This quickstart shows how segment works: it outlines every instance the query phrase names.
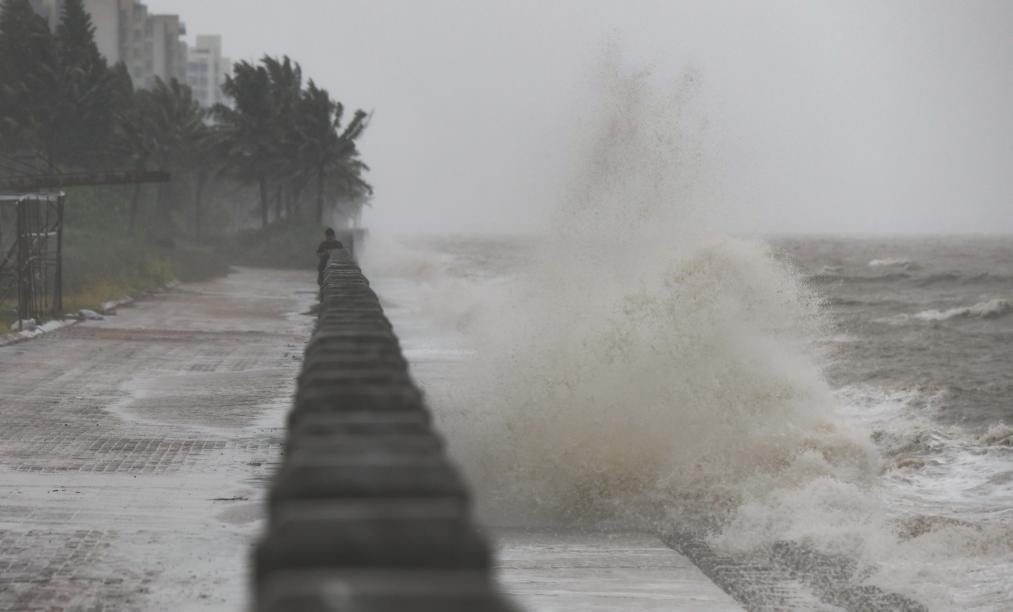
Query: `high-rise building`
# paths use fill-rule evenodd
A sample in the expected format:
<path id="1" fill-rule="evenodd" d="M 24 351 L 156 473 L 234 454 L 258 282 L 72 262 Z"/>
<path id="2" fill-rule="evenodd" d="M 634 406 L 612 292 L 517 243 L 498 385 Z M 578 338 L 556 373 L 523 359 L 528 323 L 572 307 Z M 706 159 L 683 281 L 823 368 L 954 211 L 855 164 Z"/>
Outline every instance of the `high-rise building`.
<path id="1" fill-rule="evenodd" d="M 222 89 L 226 76 L 231 70 L 231 60 L 222 56 L 222 41 L 220 35 L 198 35 L 194 46 L 189 49 L 187 76 L 187 83 L 191 88 L 195 98 L 200 102 L 202 106 L 209 107 L 225 101 Z"/>
<path id="2" fill-rule="evenodd" d="M 123 60 L 120 45 L 120 2 L 116 0 L 107 1 L 97 0 L 84 0 L 84 6 L 91 16 L 95 31 L 95 42 L 101 54 L 112 64 Z"/>
<path id="3" fill-rule="evenodd" d="M 222 100 L 220 89 L 229 61 L 221 56 L 221 36 L 199 36 L 195 47 L 190 53 L 184 39 L 186 28 L 178 15 L 158 15 L 149 13 L 147 6 L 139 0 L 84 0 L 84 6 L 91 16 L 95 31 L 95 42 L 100 52 L 112 64 L 123 62 L 137 88 L 151 88 L 157 77 L 167 82 L 173 79 L 190 84 L 201 103 L 209 106 Z M 30 0 L 33 7 L 55 29 L 58 24 L 65 0 Z M 200 81 L 201 66 L 207 66 L 207 80 L 199 94 L 193 84 Z M 199 64 L 193 68 L 196 73 L 191 70 L 191 64 Z"/>
<path id="4" fill-rule="evenodd" d="M 146 74 L 147 81 L 139 83 L 135 78 L 135 83 L 142 87 L 149 88 L 154 84 L 154 80 L 158 78 L 167 83 L 174 79 L 182 83 L 186 83 L 187 59 L 187 46 L 182 37 L 186 32 L 185 27 L 178 15 L 151 15 L 149 19 L 151 27 L 152 68 L 150 74 Z"/>

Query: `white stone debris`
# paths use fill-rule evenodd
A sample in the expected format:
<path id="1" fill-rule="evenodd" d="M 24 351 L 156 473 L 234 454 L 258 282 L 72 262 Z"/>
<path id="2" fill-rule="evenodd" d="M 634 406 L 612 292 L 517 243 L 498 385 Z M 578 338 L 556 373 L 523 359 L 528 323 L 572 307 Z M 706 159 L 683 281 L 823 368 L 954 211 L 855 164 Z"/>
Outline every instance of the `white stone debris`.
<path id="1" fill-rule="evenodd" d="M 36 321 L 33 317 L 32 319 L 20 320 L 15 322 L 11 324 L 11 331 L 34 331 L 38 325 Z"/>
<path id="2" fill-rule="evenodd" d="M 118 300 L 113 300 L 105 302 L 100 306 L 99 311 L 100 314 L 109 316 L 116 315 L 116 311 L 118 307 L 130 304 L 134 302 L 133 297 L 126 297 Z"/>

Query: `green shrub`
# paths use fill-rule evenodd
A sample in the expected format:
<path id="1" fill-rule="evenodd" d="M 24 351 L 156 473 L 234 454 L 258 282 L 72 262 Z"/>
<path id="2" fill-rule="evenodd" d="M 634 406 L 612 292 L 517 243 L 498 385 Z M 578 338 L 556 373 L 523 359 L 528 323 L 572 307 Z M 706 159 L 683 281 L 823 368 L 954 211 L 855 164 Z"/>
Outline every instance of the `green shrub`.
<path id="1" fill-rule="evenodd" d="M 315 253 L 316 246 L 323 238 L 324 228 L 318 224 L 294 221 L 284 221 L 274 223 L 263 229 L 241 231 L 222 246 L 229 262 L 235 265 L 243 266 L 300 269 L 314 269 L 317 261 Z"/>
<path id="2" fill-rule="evenodd" d="M 227 274 L 230 267 L 223 257 L 212 249 L 183 242 L 149 236 L 134 238 L 122 233 L 113 233 L 107 229 L 69 227 L 64 234 L 64 310 L 72 311 L 82 308 L 95 308 L 103 302 L 137 294 L 143 290 L 160 287 L 174 280 L 187 281 L 204 280 Z"/>

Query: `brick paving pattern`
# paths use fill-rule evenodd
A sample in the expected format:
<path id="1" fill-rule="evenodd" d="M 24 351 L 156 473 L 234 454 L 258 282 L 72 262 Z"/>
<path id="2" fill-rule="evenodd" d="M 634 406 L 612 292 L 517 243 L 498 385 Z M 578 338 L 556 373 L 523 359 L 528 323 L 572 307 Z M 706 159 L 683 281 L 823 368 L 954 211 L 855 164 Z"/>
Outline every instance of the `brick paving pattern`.
<path id="1" fill-rule="evenodd" d="M 183 286 L 140 302 L 103 321 L 82 323 L 27 342 L 0 348 L 0 611 L 240 609 L 247 603 L 247 555 L 262 521 L 261 492 L 280 455 L 284 418 L 313 319 L 304 315 L 314 298 L 312 273 L 242 270 L 224 279 Z"/>

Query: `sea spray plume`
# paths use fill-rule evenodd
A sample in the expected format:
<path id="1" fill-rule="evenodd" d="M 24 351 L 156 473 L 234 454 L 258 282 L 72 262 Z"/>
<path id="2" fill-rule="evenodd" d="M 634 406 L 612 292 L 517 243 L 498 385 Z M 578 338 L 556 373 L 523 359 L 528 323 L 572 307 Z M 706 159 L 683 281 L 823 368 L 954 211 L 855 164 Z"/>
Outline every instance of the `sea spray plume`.
<path id="1" fill-rule="evenodd" d="M 938 610 L 969 609 L 956 593 L 973 591 L 967 571 L 996 561 L 994 573 L 1001 574 L 1013 540 L 1006 527 L 980 529 L 917 516 L 919 507 L 896 509 L 882 478 L 919 478 L 918 469 L 881 461 L 864 430 L 852 430 L 835 416 L 835 403 L 811 354 L 813 341 L 827 336 L 815 299 L 791 268 L 777 263 L 764 243 L 727 236 L 727 222 L 735 210 L 703 204 L 700 184 L 710 170 L 700 142 L 675 148 L 656 134 L 693 115 L 693 97 L 683 98 L 682 115 L 661 103 L 648 74 L 617 70 L 611 78 L 603 70 L 599 98 L 583 121 L 586 154 L 571 198 L 561 203 L 550 239 L 534 251 L 532 267 L 501 286 L 459 281 L 442 255 L 413 252 L 407 275 L 423 277 L 429 299 L 468 303 L 465 329 L 473 333 L 479 359 L 433 406 L 453 453 L 481 493 L 476 497 L 485 516 L 497 523 L 531 524 L 537 518 L 580 526 L 671 529 L 686 533 L 747 564 L 784 550 L 802 553 L 796 559 L 846 559 L 846 566 L 790 567 L 814 580 L 855 580 L 842 591 L 864 593 L 870 583 L 935 603 Z M 679 153 L 691 166 L 679 181 L 662 173 L 681 172 Z M 683 128 L 679 138 L 698 139 L 703 131 Z M 927 527 L 912 531 L 909 518 Z M 622 82 L 644 88 L 632 92 Z"/>
<path id="2" fill-rule="evenodd" d="M 696 196 L 703 155 L 693 117 L 698 76 L 688 75 L 669 93 L 658 93 L 649 73 L 628 71 L 613 61 L 602 69 L 599 99 L 588 103 L 598 114 L 583 120 L 588 142 L 584 166 L 530 275 L 516 286 L 509 300 L 488 310 L 476 331 L 480 336 L 474 391 L 458 414 L 447 421 L 452 445 L 502 520 L 533 509 L 542 517 L 580 522 L 603 518 L 637 521 L 662 509 L 692 509 L 709 518 L 734 514 L 752 493 L 795 488 L 807 481 L 829 478 L 858 492 L 877 473 L 877 457 L 868 442 L 833 425 L 830 394 L 806 349 L 820 325 L 813 299 L 761 243 L 724 236 L 721 225 L 728 212 L 701 205 Z"/>
<path id="3" fill-rule="evenodd" d="M 650 70 L 632 71 L 622 64 L 616 44 L 609 44 L 596 72 L 591 87 L 597 94 L 584 100 L 585 107 L 578 123 L 577 163 L 569 191 L 555 211 L 552 231 L 575 242 L 587 239 L 608 237 L 624 246 L 625 241 L 638 242 L 660 230 L 669 237 L 689 231 L 701 225 L 692 217 L 706 209 L 693 206 L 699 201 L 689 196 L 700 185 L 699 176 L 704 155 L 703 138 L 708 122 L 694 112 L 702 77 L 694 71 L 687 71 L 673 87 L 660 91 L 654 84 L 655 77 Z M 618 206 L 601 206 L 602 201 L 622 201 Z"/>

